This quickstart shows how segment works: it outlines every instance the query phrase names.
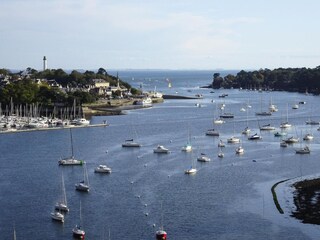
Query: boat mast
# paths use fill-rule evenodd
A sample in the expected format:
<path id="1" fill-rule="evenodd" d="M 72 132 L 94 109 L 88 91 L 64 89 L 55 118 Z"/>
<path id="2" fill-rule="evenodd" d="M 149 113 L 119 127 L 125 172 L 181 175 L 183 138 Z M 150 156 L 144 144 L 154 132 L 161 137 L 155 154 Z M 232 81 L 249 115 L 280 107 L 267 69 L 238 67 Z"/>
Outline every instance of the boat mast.
<path id="1" fill-rule="evenodd" d="M 70 135 L 71 143 L 71 147 L 72 159 L 74 157 L 74 153 L 73 144 L 73 140 L 71 128 L 70 129 Z"/>

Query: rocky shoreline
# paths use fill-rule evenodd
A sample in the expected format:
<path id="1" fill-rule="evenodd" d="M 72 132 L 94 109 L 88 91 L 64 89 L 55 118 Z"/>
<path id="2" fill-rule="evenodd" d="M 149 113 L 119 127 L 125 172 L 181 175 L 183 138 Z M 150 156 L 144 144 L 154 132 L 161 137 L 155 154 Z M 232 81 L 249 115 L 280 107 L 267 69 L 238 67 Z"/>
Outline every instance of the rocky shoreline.
<path id="1" fill-rule="evenodd" d="M 315 179 L 309 179 L 297 182 L 292 185 L 295 189 L 294 191 L 293 200 L 296 210 L 292 212 L 291 216 L 296 218 L 300 220 L 304 223 L 320 225 L 320 177 Z"/>

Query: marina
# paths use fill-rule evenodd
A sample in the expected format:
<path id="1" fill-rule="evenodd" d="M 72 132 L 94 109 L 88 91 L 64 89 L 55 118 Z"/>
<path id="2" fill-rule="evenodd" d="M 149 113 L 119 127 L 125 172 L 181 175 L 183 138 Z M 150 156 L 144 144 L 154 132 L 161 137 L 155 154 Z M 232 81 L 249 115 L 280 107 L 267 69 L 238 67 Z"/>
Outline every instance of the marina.
<path id="1" fill-rule="evenodd" d="M 14 222 L 16 239 L 34 239 L 32 234 L 36 231 L 39 239 L 72 239 L 73 231 L 84 230 L 86 239 L 100 239 L 109 228 L 112 239 L 155 239 L 157 235 L 165 234 L 168 239 L 263 239 L 318 239 L 318 225 L 302 223 L 291 216 L 293 209 L 292 193 L 286 191 L 281 183 L 274 190 L 284 214 L 278 212 L 270 190 L 274 184 L 286 179 L 298 180 L 319 173 L 320 132 L 306 124 L 312 106 L 316 106 L 320 97 L 295 93 L 250 91 L 250 111 L 239 111 L 248 100 L 248 90 L 229 89 L 218 90 L 204 89 L 199 87 L 207 83 L 211 73 L 203 72 L 186 77 L 182 73 L 171 77 L 172 87 L 168 90 L 166 78 L 155 72 L 151 81 L 144 72 L 140 78 L 136 74 L 131 84 L 149 83 L 151 90 L 156 83 L 158 91 L 178 91 L 180 95 L 202 94 L 201 109 L 194 106 L 200 99 L 169 99 L 150 108 L 128 110 L 126 115 L 92 117 L 88 126 L 71 126 L 74 151 L 77 158 L 85 160 L 87 166 L 58 166 L 58 159 L 70 152 L 70 131 L 68 127 L 59 128 L 61 131 L 39 130 L 22 131 L 18 134 L 2 134 L 0 142 L 2 153 L 0 164 L 1 204 L 5 207 L 0 222 L 4 239 L 12 238 Z M 274 137 L 275 132 L 285 132 L 288 138 L 307 131 L 313 134 L 314 139 L 302 143 L 311 149 L 310 154 L 295 154 L 301 142 L 290 144 L 285 149 L 279 146 L 282 136 Z M 64 216 L 64 224 L 51 220 L 51 213 L 61 190 L 61 171 L 69 210 Z M 231 119 L 225 119 L 225 123 L 213 125 L 220 132 L 218 137 L 205 136 L 206 131 L 212 128 L 216 104 L 225 104 L 235 117 Z M 287 103 L 295 99 L 307 102 L 296 109 L 288 109 L 288 115 L 293 127 L 260 132 L 259 124 L 279 126 L 287 112 Z M 272 116 L 256 116 L 255 112 L 260 110 L 260 98 L 271 99 L 278 109 Z M 75 190 L 75 184 L 85 177 L 90 179 L 90 191 L 85 193 Z M 112 168 L 112 174 L 97 174 L 94 169 L 105 163 L 107 151 L 107 166 Z M 154 154 L 154 150 L 159 144 L 170 150 L 170 154 Z M 123 141 L 133 139 L 139 143 L 139 147 L 122 147 Z M 211 161 L 197 161 L 197 151 L 206 155 Z M 187 143 L 192 143 L 192 151 L 180 151 Z M 238 140 L 245 151 L 238 155 L 234 150 L 239 146 Z M 247 126 L 252 130 L 249 136 L 241 133 Z M 258 141 L 247 140 L 256 133 L 260 137 Z M 313 117 L 319 120 L 318 110 L 313 112 Z M 238 143 L 227 143 L 233 137 Z M 223 94 L 229 94 L 224 99 L 218 97 Z M 102 123 L 106 119 L 109 125 Z"/>

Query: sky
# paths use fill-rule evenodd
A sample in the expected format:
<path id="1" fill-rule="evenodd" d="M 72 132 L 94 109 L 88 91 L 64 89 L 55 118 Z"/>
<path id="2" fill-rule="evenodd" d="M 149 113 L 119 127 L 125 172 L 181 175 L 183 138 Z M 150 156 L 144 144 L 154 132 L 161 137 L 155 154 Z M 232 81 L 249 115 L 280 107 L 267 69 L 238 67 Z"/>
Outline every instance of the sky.
<path id="1" fill-rule="evenodd" d="M 25 69 L 29 67 L 42 71 L 43 55 L 47 57 L 48 69 L 97 69 L 101 67 L 105 69 L 197 69 L 201 70 L 222 69 L 247 69 L 301 67 L 313 68 L 320 65 L 320 33 L 319 29 L 320 17 L 320 0 L 222 0 L 80 0 L 0 0 L 0 68 L 15 69 Z"/>

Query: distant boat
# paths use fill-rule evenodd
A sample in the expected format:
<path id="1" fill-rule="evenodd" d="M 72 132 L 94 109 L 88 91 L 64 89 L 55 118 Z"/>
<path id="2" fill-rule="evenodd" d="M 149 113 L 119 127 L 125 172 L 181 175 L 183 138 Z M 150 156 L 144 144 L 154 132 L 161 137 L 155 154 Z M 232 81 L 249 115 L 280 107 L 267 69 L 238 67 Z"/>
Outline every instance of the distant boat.
<path id="1" fill-rule="evenodd" d="M 85 119 L 86 118 L 77 118 L 73 120 L 70 122 L 72 125 L 77 125 L 86 126 L 90 124 L 90 121 Z"/>
<path id="2" fill-rule="evenodd" d="M 225 143 L 220 139 L 219 144 L 218 142 L 218 147 L 225 147 Z"/>
<path id="3" fill-rule="evenodd" d="M 152 151 L 155 153 L 169 153 L 169 149 L 168 149 L 161 145 L 159 145 Z"/>
<path id="4" fill-rule="evenodd" d="M 261 136 L 256 133 L 255 134 L 250 136 L 249 138 L 248 136 L 248 140 L 260 140 L 263 138 Z"/>
<path id="5" fill-rule="evenodd" d="M 197 158 L 197 161 L 204 162 L 208 162 L 212 160 L 204 153 L 200 153 L 202 154 Z"/>
<path id="6" fill-rule="evenodd" d="M 224 113 L 220 115 L 220 118 L 234 118 L 234 114 L 230 113 Z"/>
<path id="7" fill-rule="evenodd" d="M 311 151 L 310 150 L 308 146 L 305 146 L 305 147 L 297 149 L 295 149 L 295 152 L 298 154 L 310 154 Z"/>
<path id="8" fill-rule="evenodd" d="M 308 141 L 309 141 L 313 140 L 314 136 L 312 134 L 308 133 L 303 137 L 303 140 Z"/>
<path id="9" fill-rule="evenodd" d="M 280 128 L 290 128 L 292 126 L 288 121 L 288 103 L 287 105 L 287 109 L 286 118 L 286 122 L 284 122 L 280 124 Z"/>
<path id="10" fill-rule="evenodd" d="M 106 165 L 99 165 L 99 166 L 95 168 L 94 172 L 97 173 L 110 173 L 112 172 L 111 168 Z"/>
<path id="11" fill-rule="evenodd" d="M 191 157 L 191 164 L 190 169 L 189 167 L 186 171 L 185 169 L 185 174 L 194 174 L 198 171 L 197 170 L 195 166 L 195 162 L 192 156 Z"/>
<path id="12" fill-rule="evenodd" d="M 209 136 L 219 136 L 219 132 L 217 130 L 213 129 L 210 129 L 206 131 L 206 135 Z"/>
<path id="13" fill-rule="evenodd" d="M 240 139 L 236 137 L 233 136 L 227 139 L 228 144 L 229 143 L 240 143 Z"/>
<path id="14" fill-rule="evenodd" d="M 167 238 L 167 233 L 168 232 L 164 231 L 163 222 L 163 217 L 162 202 L 161 204 L 161 225 L 159 229 L 159 230 L 156 231 L 156 240 L 166 240 Z"/>
<path id="15" fill-rule="evenodd" d="M 122 145 L 122 147 L 141 147 L 141 144 L 140 144 L 136 142 L 135 143 L 133 139 L 129 139 L 125 140 L 125 141 Z"/>
<path id="16" fill-rule="evenodd" d="M 146 106 L 146 107 L 148 106 L 152 106 L 152 102 L 153 103 L 151 98 L 150 97 L 146 97 L 142 99 L 135 102 L 135 105 Z"/>
<path id="17" fill-rule="evenodd" d="M 58 161 L 58 164 L 61 165 L 81 165 L 85 162 L 84 161 L 75 159 L 74 154 L 73 142 L 72 131 L 70 127 L 70 133 L 71 149 L 71 155 L 70 157 L 62 158 Z"/>
<path id="18" fill-rule="evenodd" d="M 267 124 L 262 126 L 261 125 L 260 130 L 267 131 L 275 130 L 276 129 L 273 125 L 272 127 L 271 124 Z"/>
<path id="19" fill-rule="evenodd" d="M 66 190 L 65 191 L 64 176 L 62 171 L 62 174 L 61 179 L 62 177 L 61 184 L 61 196 L 59 200 L 55 205 L 55 209 L 59 211 L 63 211 L 68 212 L 69 210 L 67 203 Z"/>
<path id="20" fill-rule="evenodd" d="M 299 107 L 299 105 L 298 104 L 294 104 L 292 107 L 292 109 L 298 109 Z"/>
<path id="21" fill-rule="evenodd" d="M 319 121 L 311 120 L 306 121 L 306 124 L 309 125 L 319 125 L 320 123 Z"/>
<path id="22" fill-rule="evenodd" d="M 280 143 L 280 147 L 288 147 L 288 145 L 283 139 Z"/>
<path id="23" fill-rule="evenodd" d="M 81 206 L 81 200 L 80 203 L 80 209 L 79 214 L 80 212 L 80 218 L 79 225 L 76 225 L 72 230 L 73 236 L 78 239 L 84 239 L 85 235 L 85 231 L 82 228 L 82 221 Z"/>
<path id="24" fill-rule="evenodd" d="M 58 221 L 62 223 L 64 222 L 64 216 L 61 212 L 57 211 L 55 211 L 51 213 L 51 218 L 56 221 Z"/>
<path id="25" fill-rule="evenodd" d="M 226 122 L 220 118 L 218 118 L 213 121 L 215 125 L 216 124 L 222 124 Z"/>
<path id="26" fill-rule="evenodd" d="M 272 114 L 272 112 L 267 112 L 263 111 L 265 112 L 256 112 L 256 115 L 259 116 L 271 116 Z"/>
<path id="27" fill-rule="evenodd" d="M 242 146 L 238 146 L 240 147 L 237 147 L 235 151 L 236 151 L 236 154 L 243 154 L 244 152 L 244 148 Z"/>
<path id="28" fill-rule="evenodd" d="M 88 175 L 87 171 L 86 164 L 84 164 L 83 169 L 83 180 L 77 184 L 75 186 L 76 190 L 80 191 L 89 192 L 90 187 L 89 186 L 89 182 Z"/>
<path id="29" fill-rule="evenodd" d="M 286 143 L 290 144 L 294 143 L 298 143 L 299 142 L 299 138 L 296 138 L 292 136 L 284 140 Z"/>
<path id="30" fill-rule="evenodd" d="M 241 133 L 246 135 L 250 134 L 251 130 L 250 131 L 249 127 L 247 127 L 242 131 L 243 132 Z"/>
<path id="31" fill-rule="evenodd" d="M 280 137 L 285 136 L 288 134 L 285 132 L 278 132 L 278 131 L 275 133 L 274 134 L 275 137 Z"/>

